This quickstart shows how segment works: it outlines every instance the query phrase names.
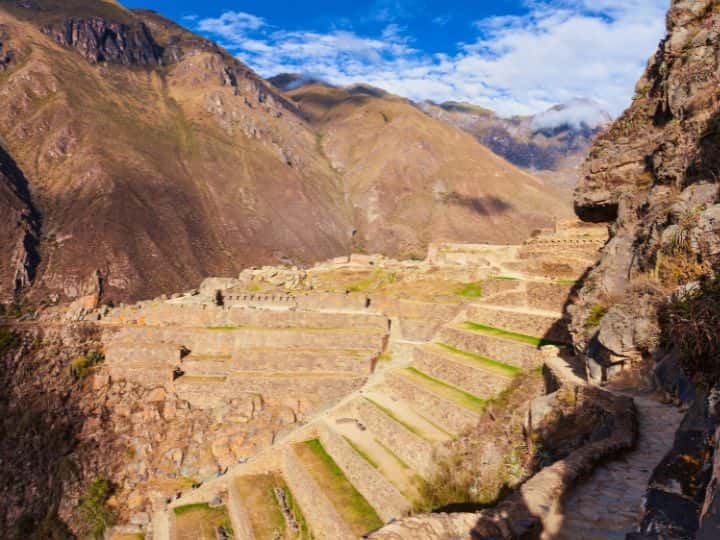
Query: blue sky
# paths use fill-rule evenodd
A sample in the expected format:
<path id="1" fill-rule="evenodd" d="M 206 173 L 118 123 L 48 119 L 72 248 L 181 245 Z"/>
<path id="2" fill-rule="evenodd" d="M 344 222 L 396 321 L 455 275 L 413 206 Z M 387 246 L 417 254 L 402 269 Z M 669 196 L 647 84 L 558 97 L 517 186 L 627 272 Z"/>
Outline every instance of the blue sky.
<path id="1" fill-rule="evenodd" d="M 636 81 L 664 33 L 664 18 L 670 0 L 372 0 L 368 1 L 210 0 L 125 0 L 126 6 L 151 8 L 220 43 L 264 77 L 283 72 L 301 72 L 338 84 L 368 83 L 416 100 L 463 100 L 486 106 L 504 115 L 535 113 L 577 97 L 592 98 L 616 116 L 630 103 Z"/>

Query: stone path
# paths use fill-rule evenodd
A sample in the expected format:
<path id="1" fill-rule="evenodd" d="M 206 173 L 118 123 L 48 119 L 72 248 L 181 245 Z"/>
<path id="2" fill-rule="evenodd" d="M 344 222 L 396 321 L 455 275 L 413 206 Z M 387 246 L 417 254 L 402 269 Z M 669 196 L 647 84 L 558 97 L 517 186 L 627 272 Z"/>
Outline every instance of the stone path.
<path id="1" fill-rule="evenodd" d="M 670 449 L 673 443 L 675 433 L 683 416 L 676 407 L 658 402 L 653 395 L 618 391 L 633 398 L 638 412 L 639 424 L 639 439 L 636 449 L 607 464 L 599 466 L 587 480 L 572 489 L 563 502 L 562 506 L 547 524 L 543 540 L 624 540 L 626 533 L 635 531 L 643 497 L 652 471 Z"/>

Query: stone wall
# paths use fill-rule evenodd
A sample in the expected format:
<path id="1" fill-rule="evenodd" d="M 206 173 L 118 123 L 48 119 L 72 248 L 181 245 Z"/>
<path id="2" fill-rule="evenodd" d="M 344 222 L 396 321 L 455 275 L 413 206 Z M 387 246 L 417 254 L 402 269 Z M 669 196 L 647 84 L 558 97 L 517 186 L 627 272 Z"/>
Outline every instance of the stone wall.
<path id="1" fill-rule="evenodd" d="M 447 400 L 438 397 L 422 389 L 408 381 L 405 377 L 389 371 L 386 376 L 386 382 L 397 396 L 414 405 L 419 413 L 451 433 L 459 433 L 469 426 L 475 424 L 479 419 L 478 415 Z"/>
<path id="2" fill-rule="evenodd" d="M 541 281 L 509 280 L 488 280 L 483 282 L 482 287 L 483 294 L 482 299 L 483 303 L 504 306 L 513 306 L 547 310 L 561 314 L 575 286 L 574 284 L 565 284 Z"/>
<path id="3" fill-rule="evenodd" d="M 156 302 L 130 307 L 113 309 L 103 321 L 107 324 L 134 324 L 152 326 L 214 327 L 231 326 L 245 326 L 271 328 L 288 328 L 297 327 L 320 328 L 333 328 L 355 326 L 376 328 L 382 330 L 387 330 L 387 317 L 366 310 L 361 313 L 341 312 L 331 313 L 314 311 L 290 310 L 245 309 L 237 307 L 220 307 L 210 303 L 187 303 Z"/>
<path id="4" fill-rule="evenodd" d="M 443 243 L 441 244 L 430 244 L 428 251 L 427 263 L 434 265 L 443 266 L 447 265 L 452 266 L 463 266 L 470 265 L 490 267 L 493 261 L 500 259 L 509 259 L 513 258 L 517 251 L 517 246 L 511 246 L 490 245 L 482 244 L 461 244 Z"/>
<path id="5" fill-rule="evenodd" d="M 376 349 L 299 350 L 287 349 L 246 349 L 237 351 L 226 357 L 201 357 L 191 354 L 182 361 L 183 370 L 189 373 L 201 375 L 223 374 L 232 371 L 297 372 L 301 373 L 324 372 L 343 372 L 367 375 L 372 372 L 373 362 L 380 352 Z"/>
<path id="6" fill-rule="evenodd" d="M 409 431 L 403 426 L 388 416 L 375 406 L 362 397 L 354 403 L 356 412 L 361 423 L 387 445 L 402 460 L 409 465 L 412 469 L 425 478 L 429 478 L 432 471 L 432 463 L 433 452 L 432 445 L 428 442 Z"/>
<path id="7" fill-rule="evenodd" d="M 384 334 L 374 329 L 364 329 L 360 327 L 336 329 L 298 329 L 232 328 L 203 329 L 197 328 L 165 327 L 150 327 L 137 326 L 123 328 L 108 341 L 108 348 L 114 347 L 119 343 L 130 345 L 136 343 L 158 343 L 170 346 L 184 347 L 193 353 L 201 355 L 229 355 L 246 348 L 331 349 L 382 349 L 384 342 Z"/>
<path id="8" fill-rule="evenodd" d="M 510 379 L 480 368 L 474 368 L 453 359 L 452 353 L 443 353 L 435 349 L 419 347 L 415 349 L 413 366 L 427 374 L 451 384 L 481 398 L 489 398 L 496 395 L 508 385 Z"/>
<path id="9" fill-rule="evenodd" d="M 320 441 L 353 485 L 377 512 L 384 522 L 407 515 L 411 508 L 408 502 L 395 487 L 391 484 L 371 465 L 355 452 L 355 451 L 340 435 L 322 424 L 319 428 Z"/>
<path id="10" fill-rule="evenodd" d="M 296 454 L 292 447 L 288 447 L 283 450 L 282 474 L 291 492 L 307 521 L 311 526 L 313 536 L 319 540 L 353 540 L 355 536 L 335 510 L 330 501 L 324 494 Z"/>
<path id="11" fill-rule="evenodd" d="M 502 310 L 477 306 L 473 306 L 467 310 L 468 320 L 480 324 L 541 338 L 545 338 L 565 343 L 570 343 L 570 336 L 565 324 L 559 324 L 557 317 L 549 315 L 543 315 Z"/>
<path id="12" fill-rule="evenodd" d="M 525 369 L 531 369 L 537 367 L 542 363 L 540 351 L 532 345 L 506 339 L 497 338 L 477 332 L 450 327 L 444 327 L 439 334 L 439 340 L 462 350 L 472 352 Z"/>

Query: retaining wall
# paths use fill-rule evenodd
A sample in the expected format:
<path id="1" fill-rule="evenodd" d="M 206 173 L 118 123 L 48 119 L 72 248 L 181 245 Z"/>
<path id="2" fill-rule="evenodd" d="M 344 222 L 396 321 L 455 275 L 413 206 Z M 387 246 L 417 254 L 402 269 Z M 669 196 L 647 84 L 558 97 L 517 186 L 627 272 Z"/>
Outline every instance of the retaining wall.
<path id="1" fill-rule="evenodd" d="M 385 522 L 407 515 L 411 509 L 410 505 L 397 489 L 391 484 L 371 465 L 360 456 L 354 450 L 342 437 L 325 425 L 320 425 L 319 430 L 320 440 L 324 447 L 343 471 L 348 479 L 375 510 Z"/>
<path id="2" fill-rule="evenodd" d="M 554 316 L 508 311 L 475 305 L 467 310 L 467 320 L 484 325 L 540 338 L 544 338 L 570 344 L 571 340 L 566 324 Z"/>
<path id="3" fill-rule="evenodd" d="M 538 348 L 532 345 L 506 339 L 485 335 L 481 333 L 452 327 L 445 327 L 440 330 L 439 340 L 458 349 L 476 353 L 502 362 L 526 369 L 531 369 L 539 366 L 543 362 Z"/>
<path id="4" fill-rule="evenodd" d="M 421 347 L 416 349 L 413 365 L 418 369 L 429 375 L 453 385 L 481 398 L 488 399 L 501 392 L 509 383 L 511 379 L 480 368 L 474 368 L 469 365 L 461 363 L 459 359 L 455 359 L 452 353 Z"/>
<path id="5" fill-rule="evenodd" d="M 312 531 L 314 537 L 320 540 L 353 540 L 355 536 L 332 505 L 310 474 L 304 467 L 301 460 L 297 456 L 292 447 L 287 447 L 283 451 L 282 473 L 292 495 L 297 502 Z"/>
<path id="6" fill-rule="evenodd" d="M 386 383 L 398 397 L 409 403 L 413 409 L 445 430 L 456 434 L 461 432 L 468 427 L 474 425 L 479 419 L 478 415 L 448 400 L 439 397 L 413 384 L 401 375 L 389 371 L 386 375 Z"/>
<path id="7" fill-rule="evenodd" d="M 359 419 L 383 444 L 392 449 L 393 452 L 416 472 L 425 478 L 429 478 L 432 472 L 433 459 L 433 449 L 431 444 L 408 430 L 403 426 L 388 416 L 374 405 L 363 398 L 359 398 L 355 403 L 355 409 Z"/>

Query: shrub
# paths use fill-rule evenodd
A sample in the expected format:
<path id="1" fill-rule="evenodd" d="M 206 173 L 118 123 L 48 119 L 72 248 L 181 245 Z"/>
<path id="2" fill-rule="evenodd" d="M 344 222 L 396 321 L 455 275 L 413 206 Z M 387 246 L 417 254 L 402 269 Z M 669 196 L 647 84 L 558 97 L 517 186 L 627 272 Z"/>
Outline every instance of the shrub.
<path id="1" fill-rule="evenodd" d="M 703 281 L 697 290 L 662 307 L 660 311 L 660 320 L 665 345 L 676 347 L 681 356 L 681 364 L 688 375 L 706 382 L 713 383 L 720 379 L 720 309 L 720 277 Z"/>
<path id="2" fill-rule="evenodd" d="M 97 540 L 102 539 L 107 528 L 113 525 L 114 521 L 114 516 L 107 504 L 113 490 L 113 485 L 107 478 L 98 478 L 89 484 L 83 493 L 80 499 L 79 511 L 83 521 L 83 530 Z"/>
<path id="3" fill-rule="evenodd" d="M 104 355 L 97 351 L 91 351 L 90 353 L 76 357 L 72 362 L 70 368 L 72 376 L 77 380 L 84 379 L 90 372 L 93 367 L 103 362 L 104 360 Z"/>
<path id="4" fill-rule="evenodd" d="M 599 303 L 592 306 L 589 311 L 588 316 L 585 322 L 585 328 L 590 329 L 596 328 L 599 326 L 602 319 L 607 313 L 608 309 L 605 305 Z"/>

